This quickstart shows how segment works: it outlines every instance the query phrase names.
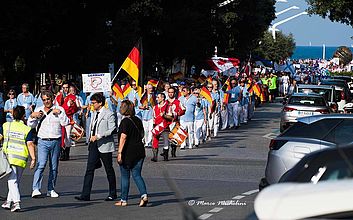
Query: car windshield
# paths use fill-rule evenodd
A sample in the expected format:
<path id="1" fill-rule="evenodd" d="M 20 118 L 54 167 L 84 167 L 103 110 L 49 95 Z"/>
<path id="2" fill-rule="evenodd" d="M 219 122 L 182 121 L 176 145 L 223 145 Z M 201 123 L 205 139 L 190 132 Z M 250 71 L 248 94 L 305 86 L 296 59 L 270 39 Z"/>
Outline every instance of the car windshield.
<path id="1" fill-rule="evenodd" d="M 326 106 L 326 105 L 325 101 L 323 97 L 322 97 L 304 96 L 292 96 L 289 101 L 288 103 L 292 105 L 296 105 L 311 106 Z"/>
<path id="2" fill-rule="evenodd" d="M 316 88 L 299 88 L 298 91 L 300 93 L 316 93 L 322 95 L 327 101 L 331 101 L 331 97 L 332 89 Z"/>

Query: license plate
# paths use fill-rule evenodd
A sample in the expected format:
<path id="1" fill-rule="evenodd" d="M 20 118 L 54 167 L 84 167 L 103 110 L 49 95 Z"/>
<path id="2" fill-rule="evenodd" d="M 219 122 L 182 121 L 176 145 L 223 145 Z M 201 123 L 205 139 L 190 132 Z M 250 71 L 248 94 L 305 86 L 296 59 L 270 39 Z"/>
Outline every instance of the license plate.
<path id="1" fill-rule="evenodd" d="M 298 116 L 312 116 L 313 114 L 313 112 L 305 111 L 298 111 Z"/>

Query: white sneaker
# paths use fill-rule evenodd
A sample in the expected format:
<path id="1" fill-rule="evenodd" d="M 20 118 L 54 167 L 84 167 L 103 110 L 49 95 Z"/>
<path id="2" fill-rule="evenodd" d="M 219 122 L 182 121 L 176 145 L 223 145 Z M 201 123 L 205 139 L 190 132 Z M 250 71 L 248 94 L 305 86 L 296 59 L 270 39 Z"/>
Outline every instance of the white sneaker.
<path id="1" fill-rule="evenodd" d="M 53 190 L 47 192 L 47 196 L 53 198 L 58 198 L 59 196 L 59 194 Z"/>
<path id="2" fill-rule="evenodd" d="M 12 207 L 11 210 L 11 212 L 16 212 L 21 210 L 20 206 L 20 202 L 15 202 Z"/>
<path id="3" fill-rule="evenodd" d="M 8 209 L 8 211 L 11 207 L 11 201 L 7 201 L 3 203 L 1 207 L 5 209 Z"/>
<path id="4" fill-rule="evenodd" d="M 34 190 L 33 190 L 32 194 L 32 198 L 36 198 L 40 196 L 41 196 L 41 192 L 37 189 L 36 189 Z"/>

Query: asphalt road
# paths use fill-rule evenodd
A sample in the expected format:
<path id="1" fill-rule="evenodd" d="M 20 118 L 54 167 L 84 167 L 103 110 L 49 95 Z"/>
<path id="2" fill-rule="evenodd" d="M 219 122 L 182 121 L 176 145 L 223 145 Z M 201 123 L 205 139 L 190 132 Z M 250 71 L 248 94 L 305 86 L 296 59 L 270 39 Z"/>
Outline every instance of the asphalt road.
<path id="1" fill-rule="evenodd" d="M 279 113 L 281 104 L 276 103 L 265 105 L 257 109 L 253 120 L 236 130 L 229 130 L 221 131 L 219 137 L 214 138 L 196 149 L 177 151 L 177 158 L 173 158 L 167 162 L 161 161 L 156 163 L 150 162 L 151 154 L 150 149 L 147 149 L 147 156 L 143 169 L 143 176 L 146 182 L 150 202 L 146 208 L 138 208 L 139 194 L 132 180 L 130 187 L 130 196 L 127 207 L 115 207 L 113 202 L 105 202 L 104 199 L 107 195 L 108 184 L 103 168 L 96 170 L 91 199 L 89 202 L 80 202 L 73 199 L 81 192 L 87 157 L 87 147 L 81 143 L 72 149 L 70 161 L 60 162 L 59 173 L 56 190 L 60 194 L 60 198 L 50 198 L 46 197 L 47 170 L 46 170 L 42 188 L 43 198 L 31 199 L 31 185 L 33 177 L 33 171 L 26 169 L 21 183 L 22 201 L 22 211 L 18 213 L 12 213 L 6 210 L 0 209 L 1 219 L 48 219 L 52 220 L 59 219 L 115 219 L 120 218 L 139 219 L 245 219 L 253 210 L 253 205 L 257 192 L 259 180 L 263 177 L 267 158 L 268 146 L 271 138 L 279 134 Z M 4 196 L 7 192 L 6 180 L 2 179 L 0 183 L 0 195 Z M 118 193 L 120 193 L 120 172 L 116 164 L 117 183 Z"/>

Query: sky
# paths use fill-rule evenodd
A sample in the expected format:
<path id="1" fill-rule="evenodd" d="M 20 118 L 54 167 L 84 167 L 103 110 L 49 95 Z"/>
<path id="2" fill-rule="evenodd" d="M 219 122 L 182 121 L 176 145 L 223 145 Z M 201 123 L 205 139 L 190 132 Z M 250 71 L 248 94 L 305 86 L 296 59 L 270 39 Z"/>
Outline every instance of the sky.
<path id="1" fill-rule="evenodd" d="M 293 33 L 295 40 L 297 46 L 309 46 L 311 41 L 311 46 L 321 46 L 324 44 L 327 46 L 346 46 L 350 47 L 353 46 L 353 41 L 351 38 L 353 35 L 353 27 L 341 23 L 335 22 L 331 22 L 328 18 L 324 19 L 322 17 L 315 15 L 310 16 L 308 15 L 302 15 L 276 27 L 285 34 Z M 287 18 L 297 14 L 306 10 L 308 6 L 305 0 L 287 0 L 287 3 L 279 2 L 276 3 L 276 13 L 281 11 L 292 6 L 297 6 L 301 9 L 293 10 L 289 11 L 279 15 L 272 23 L 273 24 Z"/>

